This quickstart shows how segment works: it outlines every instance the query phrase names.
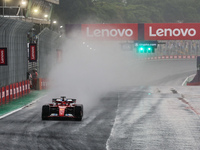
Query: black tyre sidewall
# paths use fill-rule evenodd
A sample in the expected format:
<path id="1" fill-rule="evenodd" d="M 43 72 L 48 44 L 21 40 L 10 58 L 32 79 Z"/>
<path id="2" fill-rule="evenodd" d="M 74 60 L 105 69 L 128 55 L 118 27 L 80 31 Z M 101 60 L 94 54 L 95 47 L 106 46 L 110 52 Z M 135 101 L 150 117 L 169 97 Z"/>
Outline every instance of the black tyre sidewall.
<path id="1" fill-rule="evenodd" d="M 42 108 L 42 120 L 47 120 L 49 115 L 50 115 L 50 110 L 49 105 L 44 105 Z"/>
<path id="2" fill-rule="evenodd" d="M 75 108 L 75 116 L 77 121 L 81 121 L 83 116 L 83 105 L 76 105 Z"/>

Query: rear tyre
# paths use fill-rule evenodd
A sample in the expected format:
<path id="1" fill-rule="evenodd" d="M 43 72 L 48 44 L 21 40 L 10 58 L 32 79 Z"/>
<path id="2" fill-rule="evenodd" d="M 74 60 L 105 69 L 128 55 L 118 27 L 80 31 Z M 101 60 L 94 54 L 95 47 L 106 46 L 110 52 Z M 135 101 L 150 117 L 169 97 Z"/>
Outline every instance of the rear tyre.
<path id="1" fill-rule="evenodd" d="M 76 105 L 75 108 L 75 117 L 77 121 L 81 121 L 83 116 L 83 105 Z"/>
<path id="2" fill-rule="evenodd" d="M 48 120 L 48 116 L 50 115 L 50 110 L 49 105 L 43 105 L 42 110 L 42 120 Z"/>

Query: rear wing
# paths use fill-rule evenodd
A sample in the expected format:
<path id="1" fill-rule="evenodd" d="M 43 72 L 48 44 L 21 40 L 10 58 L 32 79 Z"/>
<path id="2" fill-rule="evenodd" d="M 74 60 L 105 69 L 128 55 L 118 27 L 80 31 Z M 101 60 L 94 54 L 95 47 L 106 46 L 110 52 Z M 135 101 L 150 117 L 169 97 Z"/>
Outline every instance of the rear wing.
<path id="1" fill-rule="evenodd" d="M 52 102 L 55 103 L 59 101 L 63 101 L 59 98 L 54 98 L 53 97 Z"/>
<path id="2" fill-rule="evenodd" d="M 61 97 L 62 98 L 53 98 L 52 101 L 53 103 L 60 102 L 65 102 L 72 103 L 76 103 L 76 99 L 69 98 L 65 98 Z"/>
<path id="3" fill-rule="evenodd" d="M 76 99 L 66 99 L 66 102 L 76 103 Z"/>

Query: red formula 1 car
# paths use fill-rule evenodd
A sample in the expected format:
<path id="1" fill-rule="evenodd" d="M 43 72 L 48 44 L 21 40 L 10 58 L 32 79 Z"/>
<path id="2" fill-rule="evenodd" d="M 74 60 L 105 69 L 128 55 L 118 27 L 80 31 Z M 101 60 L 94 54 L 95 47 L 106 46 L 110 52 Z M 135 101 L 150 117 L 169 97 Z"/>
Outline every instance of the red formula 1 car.
<path id="1" fill-rule="evenodd" d="M 83 105 L 81 104 L 76 104 L 76 99 L 68 98 L 64 97 L 52 99 L 52 103 L 45 105 L 43 105 L 42 110 L 42 120 L 49 120 L 47 119 L 55 117 L 58 118 L 73 118 L 78 121 L 81 121 L 83 116 Z"/>

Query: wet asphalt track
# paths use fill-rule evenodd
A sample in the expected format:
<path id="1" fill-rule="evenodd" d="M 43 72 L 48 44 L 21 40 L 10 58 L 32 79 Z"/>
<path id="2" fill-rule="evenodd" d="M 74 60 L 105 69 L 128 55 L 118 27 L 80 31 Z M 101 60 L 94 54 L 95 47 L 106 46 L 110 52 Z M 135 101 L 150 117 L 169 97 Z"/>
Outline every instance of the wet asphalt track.
<path id="1" fill-rule="evenodd" d="M 47 149 L 64 150 L 102 150 L 106 149 L 117 150 L 144 150 L 142 149 L 157 150 L 165 149 L 173 150 L 192 149 L 196 150 L 200 149 L 200 145 L 199 141 L 200 137 L 200 121 L 198 116 L 191 111 L 185 108 L 182 103 L 178 100 L 179 94 L 174 94 L 169 90 L 174 86 L 181 85 L 185 78 L 195 72 L 195 61 L 163 61 L 159 63 L 155 62 L 151 62 L 144 64 L 144 69 L 146 72 L 154 70 L 156 75 L 156 70 L 159 69 L 161 73 L 157 74 L 156 77 L 149 80 L 146 78 L 140 81 L 143 86 L 135 86 L 134 82 L 132 87 L 125 88 L 118 91 L 114 91 L 106 93 L 102 97 L 99 105 L 94 107 L 90 112 L 86 112 L 82 122 L 79 122 L 71 120 L 59 120 L 41 121 L 41 106 L 50 101 L 48 95 L 40 100 L 36 103 L 20 111 L 1 120 L 0 121 L 0 149 L 7 150 L 43 150 Z M 165 94 L 161 92 L 165 90 Z"/>

